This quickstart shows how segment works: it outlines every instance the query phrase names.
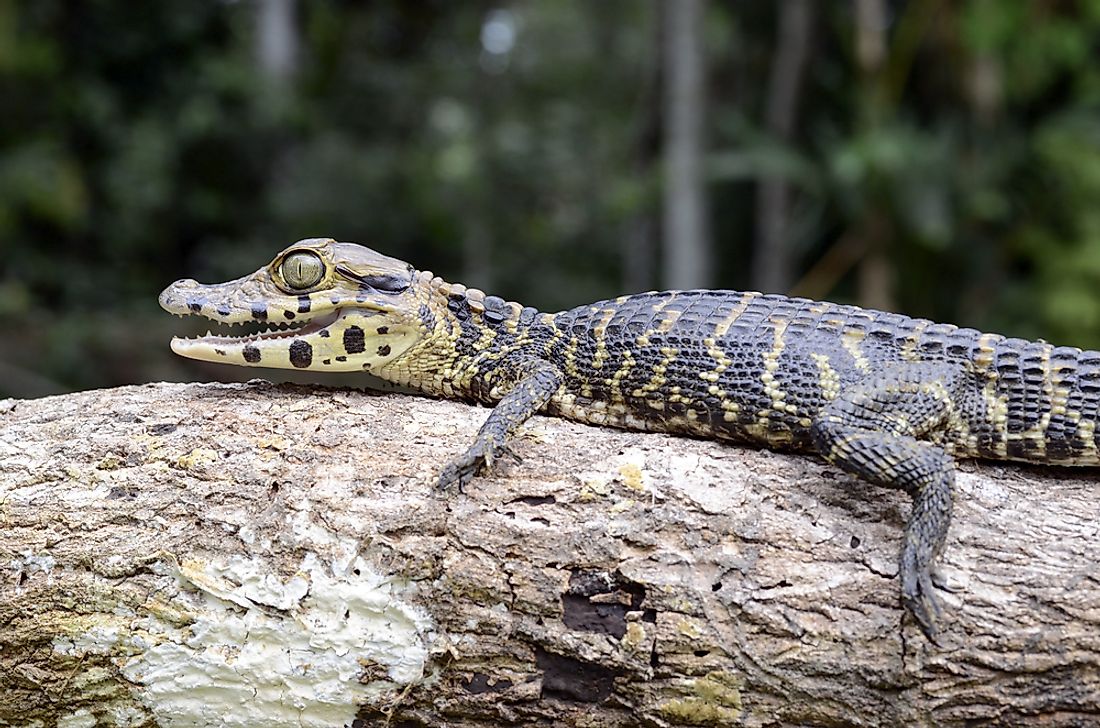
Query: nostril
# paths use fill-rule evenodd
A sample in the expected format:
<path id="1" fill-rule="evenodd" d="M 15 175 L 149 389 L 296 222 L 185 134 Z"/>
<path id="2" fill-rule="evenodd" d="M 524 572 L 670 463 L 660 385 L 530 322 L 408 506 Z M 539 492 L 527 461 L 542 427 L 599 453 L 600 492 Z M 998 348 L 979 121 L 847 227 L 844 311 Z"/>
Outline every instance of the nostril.
<path id="1" fill-rule="evenodd" d="M 197 282 L 192 279 L 181 279 L 170 285 L 161 292 L 158 298 L 159 303 L 163 307 L 168 308 L 183 300 L 179 292 L 181 289 L 186 290 L 197 285 Z"/>

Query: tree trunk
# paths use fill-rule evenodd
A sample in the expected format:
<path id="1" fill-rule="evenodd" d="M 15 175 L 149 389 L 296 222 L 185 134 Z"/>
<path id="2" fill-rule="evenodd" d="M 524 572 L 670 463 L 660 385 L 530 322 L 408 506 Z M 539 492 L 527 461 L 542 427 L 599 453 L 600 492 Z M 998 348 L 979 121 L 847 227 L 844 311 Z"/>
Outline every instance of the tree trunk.
<path id="1" fill-rule="evenodd" d="M 487 411 L 453 402 L 253 382 L 240 385 L 156 384 L 0 404 L 0 725 L 328 726 L 351 725 L 439 726 L 1094 725 L 1100 722 L 1100 486 L 1092 472 L 963 464 L 943 571 L 957 591 L 943 594 L 943 646 L 929 644 L 899 609 L 896 557 L 908 503 L 904 494 L 863 484 L 814 460 L 698 440 L 625 432 L 536 417 L 515 444 L 523 464 L 501 463 L 493 476 L 475 479 L 464 494 L 435 492 L 431 481 L 443 462 L 463 451 Z"/>
<path id="2" fill-rule="evenodd" d="M 705 101 L 705 67 L 703 42 L 704 0 L 666 0 L 663 4 L 665 20 L 663 49 L 664 123 L 664 152 L 663 255 L 664 288 L 680 289 L 708 287 L 714 278 L 713 257 L 709 240 L 703 165 Z"/>
<path id="3" fill-rule="evenodd" d="M 285 84 L 295 73 L 298 65 L 299 43 L 295 14 L 295 0 L 259 0 L 256 7 L 256 53 L 259 67 L 265 76 L 281 84 Z"/>
<path id="4" fill-rule="evenodd" d="M 778 26 L 776 48 L 769 77 L 765 115 L 765 127 L 777 142 L 789 143 L 794 132 L 799 92 L 812 38 L 814 7 L 809 0 L 783 0 L 778 5 Z M 785 294 L 790 288 L 793 278 L 791 247 L 791 185 L 786 176 L 771 173 L 759 180 L 756 199 L 756 227 L 752 263 L 752 284 L 755 290 Z"/>

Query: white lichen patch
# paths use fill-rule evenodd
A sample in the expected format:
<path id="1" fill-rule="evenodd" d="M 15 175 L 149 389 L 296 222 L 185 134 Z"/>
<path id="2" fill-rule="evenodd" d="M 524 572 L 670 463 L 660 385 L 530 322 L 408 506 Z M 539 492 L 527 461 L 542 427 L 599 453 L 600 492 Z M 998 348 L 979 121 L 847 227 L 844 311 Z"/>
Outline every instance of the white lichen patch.
<path id="1" fill-rule="evenodd" d="M 146 716 L 143 711 L 135 707 L 124 706 L 120 707 L 108 708 L 105 712 L 114 725 L 120 728 L 128 728 L 132 726 L 144 725 L 146 722 Z"/>
<path id="2" fill-rule="evenodd" d="M 136 695 L 162 726 L 349 726 L 360 704 L 399 692 L 403 687 L 424 677 L 435 629 L 428 614 L 409 600 L 414 587 L 402 579 L 380 575 L 358 556 L 343 566 L 324 565 L 312 552 L 304 558 L 296 575 L 285 580 L 262 558 L 238 558 L 219 564 L 190 561 L 180 565 L 179 576 L 193 587 L 178 594 L 174 606 L 189 615 L 190 623 L 182 627 L 152 615 L 139 621 L 133 643 L 143 651 L 122 663 L 122 674 L 137 686 Z M 369 666 L 373 681 L 363 677 Z"/>
<path id="3" fill-rule="evenodd" d="M 11 571 L 17 574 L 33 575 L 37 573 L 50 576 L 56 565 L 56 559 L 52 556 L 48 554 L 35 554 L 30 551 L 25 551 L 21 554 L 21 558 L 16 558 L 9 561 L 8 565 Z"/>
<path id="4" fill-rule="evenodd" d="M 97 723 L 95 716 L 85 709 L 80 709 L 71 713 L 60 716 L 57 721 L 57 728 L 94 728 Z"/>
<path id="5" fill-rule="evenodd" d="M 96 626 L 73 638 L 65 637 L 55 637 L 52 644 L 53 651 L 58 654 L 72 656 L 82 656 L 88 654 L 104 655 L 113 652 L 115 646 L 119 641 L 119 629 L 115 626 Z"/>

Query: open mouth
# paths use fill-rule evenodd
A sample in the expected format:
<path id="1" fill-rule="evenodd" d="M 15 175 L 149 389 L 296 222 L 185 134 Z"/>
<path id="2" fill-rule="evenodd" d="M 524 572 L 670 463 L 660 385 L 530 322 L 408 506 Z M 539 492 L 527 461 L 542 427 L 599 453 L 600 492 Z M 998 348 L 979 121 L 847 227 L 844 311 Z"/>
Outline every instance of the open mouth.
<path id="1" fill-rule="evenodd" d="M 225 344 L 241 344 L 298 337 L 318 332 L 333 324 L 341 314 L 338 310 L 303 322 L 268 323 L 248 322 L 226 323 L 217 322 L 220 326 L 234 328 L 243 326 L 246 331 L 235 335 L 208 332 L 204 335 L 194 337 L 175 337 L 176 341 L 216 345 Z"/>

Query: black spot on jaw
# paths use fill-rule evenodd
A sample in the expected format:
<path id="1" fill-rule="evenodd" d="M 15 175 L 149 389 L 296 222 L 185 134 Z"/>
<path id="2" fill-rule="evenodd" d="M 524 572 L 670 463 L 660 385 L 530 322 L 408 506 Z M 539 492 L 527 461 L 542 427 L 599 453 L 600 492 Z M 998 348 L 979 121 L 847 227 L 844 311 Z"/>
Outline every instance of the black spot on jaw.
<path id="1" fill-rule="evenodd" d="M 294 319 L 296 315 L 294 312 L 290 311 L 284 311 L 283 313 L 284 317 L 288 320 L 290 320 Z"/>
<path id="2" fill-rule="evenodd" d="M 326 329 L 322 329 L 321 331 L 317 332 L 319 337 L 325 338 L 329 338 L 331 334 L 330 335 L 330 331 Z"/>
<path id="3" fill-rule="evenodd" d="M 224 318 L 229 316 L 231 312 L 230 307 L 226 304 L 221 304 L 216 310 L 216 314 Z"/>
<path id="4" fill-rule="evenodd" d="M 291 344 L 289 350 L 289 357 L 291 364 L 297 368 L 304 368 L 309 367 L 312 363 L 312 347 L 307 341 L 300 339 L 295 339 Z"/>
<path id="5" fill-rule="evenodd" d="M 347 357 L 342 355 L 335 357 L 336 361 L 341 362 L 345 362 L 347 361 Z"/>
<path id="6" fill-rule="evenodd" d="M 243 356 L 246 361 L 250 363 L 255 363 L 260 361 L 261 357 L 261 352 L 257 347 L 250 345 L 246 345 L 243 350 Z"/>
<path id="7" fill-rule="evenodd" d="M 189 310 L 194 313 L 199 313 L 201 310 L 203 305 L 201 301 L 189 301 L 187 304 Z"/>
<path id="8" fill-rule="evenodd" d="M 388 334 L 388 327 L 386 326 L 381 326 L 376 329 L 376 330 L 379 335 L 384 335 Z"/>
<path id="9" fill-rule="evenodd" d="M 303 295 L 298 297 L 298 313 L 302 314 L 307 313 L 311 310 L 311 301 L 308 295 Z"/>
<path id="10" fill-rule="evenodd" d="M 362 328 L 358 326 L 351 326 L 344 330 L 343 339 L 344 349 L 350 354 L 362 353 L 365 349 L 365 341 L 364 332 Z"/>
<path id="11" fill-rule="evenodd" d="M 267 310 L 266 305 L 261 302 L 256 302 L 251 304 L 251 314 L 254 319 L 259 320 L 267 320 Z"/>
<path id="12" fill-rule="evenodd" d="M 378 355 L 384 357 L 389 355 L 391 351 L 391 347 L 388 345 L 380 345 L 377 350 Z"/>
<path id="13" fill-rule="evenodd" d="M 222 356 L 226 356 L 226 354 L 225 350 L 216 348 L 214 350 L 217 355 Z"/>
<path id="14" fill-rule="evenodd" d="M 331 365 L 331 359 L 330 359 L 327 358 L 322 360 L 322 364 L 325 365 Z"/>

